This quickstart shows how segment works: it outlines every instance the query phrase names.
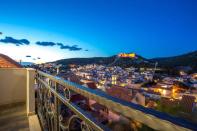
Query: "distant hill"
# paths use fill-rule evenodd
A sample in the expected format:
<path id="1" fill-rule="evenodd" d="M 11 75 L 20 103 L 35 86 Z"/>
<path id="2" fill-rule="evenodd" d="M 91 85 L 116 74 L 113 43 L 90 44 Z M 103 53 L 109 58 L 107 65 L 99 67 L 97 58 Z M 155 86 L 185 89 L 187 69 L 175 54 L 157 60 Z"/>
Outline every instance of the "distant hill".
<path id="1" fill-rule="evenodd" d="M 136 66 L 150 66 L 153 64 L 149 62 L 148 59 L 142 57 L 138 55 L 137 56 L 137 57 L 132 59 L 130 58 L 117 58 L 117 56 L 113 55 L 115 56 L 107 57 L 100 57 L 84 58 L 76 58 L 64 59 L 56 61 L 56 63 L 65 65 L 74 64 L 78 65 L 95 64 L 102 64 L 110 66 L 110 65 L 114 65 L 123 67 Z"/>
<path id="2" fill-rule="evenodd" d="M 185 66 L 189 66 L 193 68 L 197 68 L 197 51 L 195 51 L 185 54 L 177 56 L 170 57 L 158 58 L 150 59 L 150 61 L 155 62 L 157 61 L 158 62 L 160 66 L 167 67 L 172 67 Z"/>
<path id="3" fill-rule="evenodd" d="M 66 65 L 73 64 L 79 65 L 94 64 L 106 64 L 110 62 L 108 61 L 113 61 L 113 57 L 94 57 L 90 58 L 76 58 L 64 59 L 56 61 L 55 62 L 55 63 L 60 64 Z"/>
<path id="4" fill-rule="evenodd" d="M 20 64 L 23 66 L 33 65 L 35 63 L 29 62 L 21 62 Z"/>
<path id="5" fill-rule="evenodd" d="M 128 67 L 132 66 L 141 67 L 154 67 L 154 63 L 157 62 L 160 67 L 166 67 L 168 68 L 180 66 L 189 66 L 195 69 L 197 69 L 197 51 L 196 51 L 177 56 L 169 57 L 157 58 L 151 59 L 147 59 L 139 55 L 136 56 L 138 57 L 133 59 L 127 58 L 119 58 L 118 60 L 116 56 L 106 57 L 101 57 L 83 58 L 78 58 L 64 59 L 56 61 L 56 63 L 61 64 L 67 65 L 72 64 L 80 65 L 93 64 L 116 65 L 123 67 Z"/>

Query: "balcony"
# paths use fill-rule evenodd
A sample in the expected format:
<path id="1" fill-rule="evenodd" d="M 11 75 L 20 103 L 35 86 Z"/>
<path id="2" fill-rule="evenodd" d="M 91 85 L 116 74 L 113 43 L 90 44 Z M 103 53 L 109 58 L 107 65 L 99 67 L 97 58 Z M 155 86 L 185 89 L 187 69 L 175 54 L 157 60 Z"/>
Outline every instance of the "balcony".
<path id="1" fill-rule="evenodd" d="M 35 100 L 34 79 L 35 71 L 32 69 L 12 68 L 0 68 L 0 91 L 1 89 L 0 96 L 0 130 L 5 131 L 11 131 L 9 130 L 16 131 L 20 130 L 29 131 L 40 131 L 41 129 L 37 115 L 35 113 Z"/>
<path id="2" fill-rule="evenodd" d="M 197 126 L 194 124 L 184 120 L 170 116 L 169 115 L 128 102 L 119 99 L 108 95 L 102 91 L 94 90 L 60 78 L 55 76 L 50 75 L 40 71 L 36 71 L 32 69 L 8 69 L 0 69 L 0 90 L 1 88 L 0 97 L 0 130 L 27 130 L 38 131 L 42 129 L 47 131 L 86 130 L 90 131 L 95 130 L 136 130 L 140 126 L 147 125 L 147 129 L 160 130 L 177 130 L 181 131 L 190 130 L 197 130 Z"/>

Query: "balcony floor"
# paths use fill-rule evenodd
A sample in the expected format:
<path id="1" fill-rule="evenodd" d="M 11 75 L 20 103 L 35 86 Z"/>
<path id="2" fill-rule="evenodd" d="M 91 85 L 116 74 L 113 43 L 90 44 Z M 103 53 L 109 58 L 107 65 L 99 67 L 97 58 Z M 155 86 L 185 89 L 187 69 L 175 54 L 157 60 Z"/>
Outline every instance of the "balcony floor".
<path id="1" fill-rule="evenodd" d="M 17 104 L 2 106 L 0 106 L 0 131 L 29 131 L 29 124 L 28 119 L 26 113 L 25 104 L 23 103 L 17 103 Z"/>

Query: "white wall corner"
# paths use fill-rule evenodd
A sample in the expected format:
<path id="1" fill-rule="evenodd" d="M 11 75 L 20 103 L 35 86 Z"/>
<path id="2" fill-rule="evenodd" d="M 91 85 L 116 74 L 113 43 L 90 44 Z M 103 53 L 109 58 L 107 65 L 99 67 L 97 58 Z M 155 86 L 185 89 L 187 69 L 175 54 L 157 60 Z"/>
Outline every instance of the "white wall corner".
<path id="1" fill-rule="evenodd" d="M 27 68 L 27 78 L 26 76 L 27 80 L 27 84 L 26 82 L 27 86 L 26 84 L 27 93 L 26 97 L 27 97 L 26 101 L 27 111 L 27 116 L 35 114 L 35 88 L 34 90 L 35 84 L 35 69 L 29 68 Z"/>

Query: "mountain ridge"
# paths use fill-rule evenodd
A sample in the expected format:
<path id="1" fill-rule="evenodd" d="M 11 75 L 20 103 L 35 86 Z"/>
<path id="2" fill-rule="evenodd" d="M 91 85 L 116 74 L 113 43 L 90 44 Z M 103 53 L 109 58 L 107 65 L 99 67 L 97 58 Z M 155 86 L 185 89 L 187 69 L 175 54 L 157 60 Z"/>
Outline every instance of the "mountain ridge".
<path id="1" fill-rule="evenodd" d="M 176 56 L 169 57 L 165 57 L 157 58 L 149 59 L 150 61 L 154 61 L 154 62 L 156 61 L 163 66 L 171 66 L 169 67 L 176 66 L 193 66 L 197 65 L 197 50 L 195 51 L 194 51 L 180 55 Z"/>
<path id="2" fill-rule="evenodd" d="M 59 64 L 63 64 L 67 65 L 72 64 L 82 65 L 89 64 L 103 64 L 108 65 L 112 63 L 116 60 L 115 66 L 116 65 L 126 67 L 132 66 L 143 67 L 153 67 L 156 62 L 158 62 L 158 66 L 163 67 L 167 67 L 169 68 L 179 66 L 190 66 L 193 68 L 197 69 L 197 50 L 191 52 L 176 56 L 169 57 L 165 57 L 148 59 L 143 57 L 139 55 L 135 55 L 138 56 L 134 59 L 128 58 L 119 58 L 117 61 L 116 58 L 118 57 L 115 55 L 107 57 L 99 57 L 81 58 L 77 58 L 63 59 L 56 61 L 55 62 Z"/>

